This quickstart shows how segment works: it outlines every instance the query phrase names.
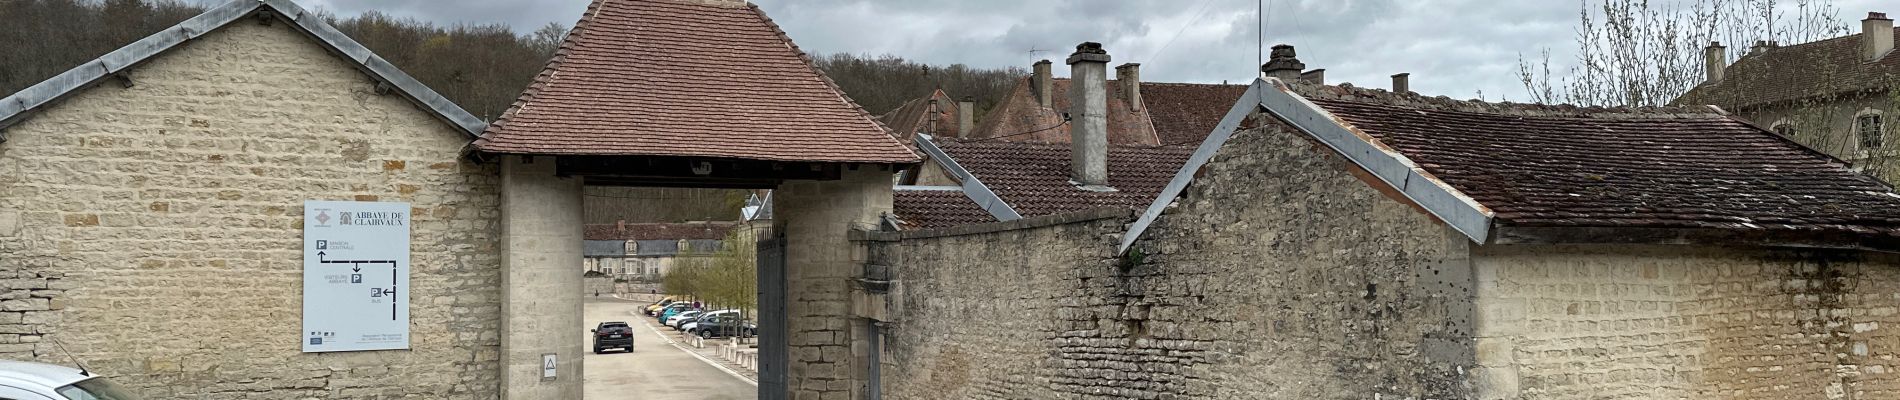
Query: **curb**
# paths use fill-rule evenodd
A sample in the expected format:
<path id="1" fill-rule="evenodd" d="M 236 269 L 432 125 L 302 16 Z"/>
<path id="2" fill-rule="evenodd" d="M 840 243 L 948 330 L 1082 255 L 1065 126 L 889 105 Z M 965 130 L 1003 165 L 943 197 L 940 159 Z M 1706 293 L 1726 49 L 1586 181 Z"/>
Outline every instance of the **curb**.
<path id="1" fill-rule="evenodd" d="M 669 337 L 664 333 L 658 330 L 653 324 L 642 319 L 641 323 L 667 344 L 695 358 L 751 385 L 757 387 L 759 382 L 727 367 L 721 363 L 707 358 L 690 349 L 683 346 Z"/>

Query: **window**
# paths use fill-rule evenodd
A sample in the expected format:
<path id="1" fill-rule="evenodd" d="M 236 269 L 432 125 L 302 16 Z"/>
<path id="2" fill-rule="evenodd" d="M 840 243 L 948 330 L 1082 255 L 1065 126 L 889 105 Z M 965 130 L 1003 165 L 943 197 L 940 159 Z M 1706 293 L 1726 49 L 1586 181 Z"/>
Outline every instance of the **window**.
<path id="1" fill-rule="evenodd" d="M 1856 129 L 1860 137 L 1860 142 L 1862 149 L 1870 150 L 1882 147 L 1884 140 L 1884 128 L 1881 114 L 1877 113 L 1869 113 L 1858 116 L 1856 120 Z"/>

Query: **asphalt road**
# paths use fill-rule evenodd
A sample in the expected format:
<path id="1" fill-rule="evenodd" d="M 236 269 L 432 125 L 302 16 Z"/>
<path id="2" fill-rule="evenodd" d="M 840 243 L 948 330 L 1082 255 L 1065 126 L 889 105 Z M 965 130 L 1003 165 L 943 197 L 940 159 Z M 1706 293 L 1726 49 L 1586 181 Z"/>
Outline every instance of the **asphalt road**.
<path id="1" fill-rule="evenodd" d="M 670 345 L 650 329 L 652 319 L 633 314 L 639 306 L 644 304 L 602 297 L 597 299 L 589 297 L 585 306 L 585 326 L 577 328 L 586 341 L 586 349 L 591 351 L 592 340 L 587 331 L 603 321 L 627 321 L 634 327 L 635 351 L 631 353 L 613 351 L 603 354 L 586 353 L 585 358 L 585 397 L 589 400 L 628 399 L 699 400 L 748 400 L 757 398 L 757 387 Z"/>

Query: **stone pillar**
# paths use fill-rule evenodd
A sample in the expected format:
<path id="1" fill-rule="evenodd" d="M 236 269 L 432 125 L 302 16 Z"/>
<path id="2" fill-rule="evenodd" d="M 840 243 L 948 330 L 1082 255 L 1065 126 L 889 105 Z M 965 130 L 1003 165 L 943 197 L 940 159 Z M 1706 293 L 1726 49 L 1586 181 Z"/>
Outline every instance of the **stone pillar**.
<path id="1" fill-rule="evenodd" d="M 502 219 L 503 311 L 501 340 L 502 362 L 501 385 L 503 399 L 578 399 L 582 398 L 583 316 L 583 279 L 578 268 L 582 263 L 583 210 L 580 179 L 556 177 L 553 157 L 505 156 L 501 164 L 502 180 L 501 215 Z M 555 354 L 557 358 L 556 377 L 552 380 L 543 379 L 544 354 Z"/>
<path id="2" fill-rule="evenodd" d="M 774 223 L 786 239 L 787 310 L 790 356 L 787 380 L 791 400 L 847 399 L 864 384 L 860 370 L 868 370 L 869 365 L 853 355 L 854 344 L 865 339 L 852 328 L 857 324 L 852 316 L 850 279 L 858 274 L 865 256 L 862 244 L 850 241 L 848 235 L 852 228 L 875 230 L 881 214 L 892 210 L 891 170 L 874 166 L 861 166 L 854 170 L 847 167 L 838 181 L 795 181 L 784 184 L 774 194 Z"/>
<path id="3" fill-rule="evenodd" d="M 1077 51 L 1068 58 L 1067 62 L 1071 67 L 1070 105 L 1072 157 L 1071 161 L 1072 171 L 1071 179 L 1084 186 L 1106 186 L 1108 181 L 1106 160 L 1108 134 L 1107 129 L 1107 67 L 1110 57 L 1099 43 L 1086 42 L 1077 46 Z"/>

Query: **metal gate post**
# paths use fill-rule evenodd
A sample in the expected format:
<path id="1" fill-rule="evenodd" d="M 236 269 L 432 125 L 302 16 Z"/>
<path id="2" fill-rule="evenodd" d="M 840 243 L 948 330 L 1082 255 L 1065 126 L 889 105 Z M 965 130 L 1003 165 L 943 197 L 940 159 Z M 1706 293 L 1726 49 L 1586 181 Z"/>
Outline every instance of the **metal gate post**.
<path id="1" fill-rule="evenodd" d="M 789 400 L 788 374 L 789 364 L 789 328 L 786 308 L 787 298 L 787 278 L 785 268 L 785 240 L 782 236 L 759 240 L 757 263 L 760 313 L 757 333 L 759 348 L 758 355 L 758 400 Z"/>

